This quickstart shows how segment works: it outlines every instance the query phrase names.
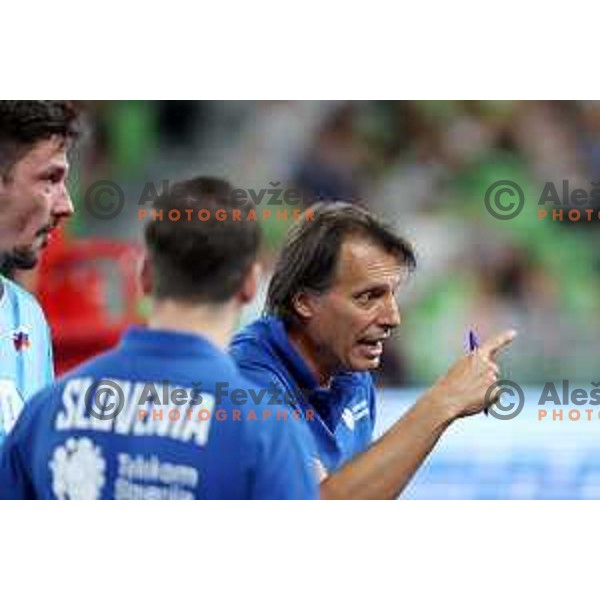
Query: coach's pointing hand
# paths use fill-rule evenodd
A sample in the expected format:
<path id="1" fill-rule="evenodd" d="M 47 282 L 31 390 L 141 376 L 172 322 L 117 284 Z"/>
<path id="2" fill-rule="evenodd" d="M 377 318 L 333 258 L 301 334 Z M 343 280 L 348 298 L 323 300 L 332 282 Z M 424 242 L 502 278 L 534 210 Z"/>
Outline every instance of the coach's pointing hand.
<path id="1" fill-rule="evenodd" d="M 425 398 L 443 409 L 450 420 L 478 413 L 498 399 L 493 395 L 486 399 L 486 392 L 494 382 L 498 380 L 499 369 L 496 363 L 498 353 L 512 342 L 517 333 L 513 330 L 508 330 L 482 344 L 480 348 L 468 354 L 456 362 L 444 376 L 440 378 L 426 394 Z"/>

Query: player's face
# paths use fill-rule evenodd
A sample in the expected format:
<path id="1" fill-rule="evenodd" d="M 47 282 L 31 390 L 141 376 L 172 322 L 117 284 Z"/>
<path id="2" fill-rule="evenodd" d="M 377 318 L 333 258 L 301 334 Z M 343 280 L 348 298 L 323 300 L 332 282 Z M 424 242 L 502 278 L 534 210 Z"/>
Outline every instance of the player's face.
<path id="1" fill-rule="evenodd" d="M 398 259 L 367 239 L 359 238 L 350 238 L 342 244 L 335 283 L 329 291 L 313 298 L 310 303 L 313 310 L 307 322 L 309 336 L 327 365 L 327 370 L 345 370 L 362 371 L 374 369 L 379 366 L 385 340 L 401 322 L 396 296 L 405 268 L 398 263 Z"/>
<path id="2" fill-rule="evenodd" d="M 46 246 L 51 232 L 64 219 L 72 215 L 73 207 L 66 186 L 66 178 L 69 171 L 64 138 L 55 136 L 37 143 L 13 165 L 9 173 L 0 178 L 0 243 L 2 250 L 8 253 L 18 268 L 32 268 L 37 262 L 41 249 Z"/>

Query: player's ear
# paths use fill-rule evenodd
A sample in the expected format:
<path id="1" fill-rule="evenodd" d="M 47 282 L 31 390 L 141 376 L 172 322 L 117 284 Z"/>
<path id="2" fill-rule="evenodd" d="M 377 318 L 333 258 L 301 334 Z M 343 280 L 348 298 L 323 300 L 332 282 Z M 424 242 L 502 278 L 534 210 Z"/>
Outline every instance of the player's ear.
<path id="1" fill-rule="evenodd" d="M 307 291 L 301 291 L 296 293 L 292 300 L 292 304 L 295 311 L 301 318 L 309 319 L 315 314 L 315 302 L 316 298 L 314 294 Z"/>
<path id="2" fill-rule="evenodd" d="M 262 266 L 258 261 L 253 263 L 248 272 L 237 295 L 238 299 L 241 304 L 249 304 L 256 296 L 262 271 Z"/>
<path id="3" fill-rule="evenodd" d="M 152 293 L 154 285 L 154 275 L 152 265 L 150 260 L 148 254 L 144 254 L 140 267 L 140 272 L 139 279 L 143 295 L 149 295 Z"/>

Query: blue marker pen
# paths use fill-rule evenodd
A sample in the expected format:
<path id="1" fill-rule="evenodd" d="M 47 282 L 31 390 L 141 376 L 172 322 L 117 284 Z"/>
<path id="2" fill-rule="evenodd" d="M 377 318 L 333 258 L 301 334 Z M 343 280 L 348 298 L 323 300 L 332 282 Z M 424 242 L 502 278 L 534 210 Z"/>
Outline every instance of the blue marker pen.
<path id="1" fill-rule="evenodd" d="M 479 340 L 477 335 L 475 331 L 471 329 L 468 334 L 468 341 L 469 351 L 471 352 L 475 350 L 479 347 Z"/>
<path id="2" fill-rule="evenodd" d="M 474 330 L 470 329 L 468 333 L 468 341 L 469 351 L 472 352 L 478 348 L 479 348 L 479 338 Z M 484 414 L 488 417 L 488 409 L 487 406 L 484 410 Z"/>

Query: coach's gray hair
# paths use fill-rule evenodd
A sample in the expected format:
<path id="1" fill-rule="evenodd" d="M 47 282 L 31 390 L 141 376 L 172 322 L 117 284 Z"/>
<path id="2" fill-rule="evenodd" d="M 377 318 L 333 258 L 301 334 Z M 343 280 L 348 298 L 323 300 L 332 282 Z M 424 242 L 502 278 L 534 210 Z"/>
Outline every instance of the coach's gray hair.
<path id="1" fill-rule="evenodd" d="M 400 263 L 412 271 L 416 268 L 416 260 L 413 248 L 410 243 L 395 233 L 392 229 L 362 207 L 342 202 L 316 204 L 308 208 L 306 219 L 295 224 L 290 230 L 276 265 L 268 290 L 265 310 L 266 314 L 280 317 L 288 323 L 297 322 L 298 318 L 293 305 L 296 295 L 304 290 L 322 294 L 333 286 L 341 245 L 348 236 L 353 235 L 364 237 L 371 240 L 396 257 Z M 313 213 L 312 220 L 307 216 Z"/>

